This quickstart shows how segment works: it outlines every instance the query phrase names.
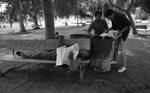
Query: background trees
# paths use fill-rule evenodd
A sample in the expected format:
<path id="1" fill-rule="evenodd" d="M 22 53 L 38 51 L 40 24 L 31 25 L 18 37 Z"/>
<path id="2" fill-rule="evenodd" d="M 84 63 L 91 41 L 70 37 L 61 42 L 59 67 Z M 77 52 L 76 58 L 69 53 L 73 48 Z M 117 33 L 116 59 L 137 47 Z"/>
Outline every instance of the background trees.
<path id="1" fill-rule="evenodd" d="M 139 18 L 142 18 L 147 19 L 148 17 L 147 13 L 149 13 L 150 11 L 150 6 L 149 8 L 150 1 L 148 0 L 44 0 L 46 1 L 42 0 L 0 0 L 1 3 L 7 3 L 7 7 L 5 12 L 2 14 L 1 12 L 1 19 L 5 16 L 3 15 L 7 15 L 7 19 L 9 20 L 11 27 L 14 20 L 15 21 L 19 21 L 20 27 L 20 32 L 26 32 L 25 25 L 24 27 L 24 22 L 27 18 L 28 16 L 34 22 L 35 28 L 33 29 L 39 29 L 38 21 L 37 19 L 37 15 L 43 15 L 44 13 L 45 21 L 45 28 L 48 34 L 47 38 L 51 38 L 55 37 L 53 36 L 55 32 L 54 25 L 54 16 L 56 17 L 68 19 L 70 16 L 74 16 L 77 18 L 77 22 L 79 22 L 79 19 L 90 17 L 92 19 L 93 19 L 95 11 L 100 10 L 104 13 L 108 8 L 112 8 L 116 10 L 117 11 L 122 12 L 126 14 L 130 20 L 132 24 L 133 34 L 136 35 L 137 33 L 134 22 L 131 16 L 131 13 L 139 13 Z M 141 6 L 140 11 L 136 11 L 137 7 Z M 66 23 L 67 25 L 67 20 Z"/>
<path id="2" fill-rule="evenodd" d="M 61 17 L 59 18 L 64 18 L 68 19 L 71 15 L 73 15 L 76 10 L 78 2 L 78 0 L 54 0 L 54 3 L 56 11 L 56 16 Z M 67 22 L 66 20 L 66 24 L 67 26 Z"/>
<path id="3" fill-rule="evenodd" d="M 41 12 L 42 8 L 40 0 L 25 0 L 23 6 L 23 11 L 25 15 L 28 15 L 29 15 L 31 19 L 34 23 L 34 29 L 39 29 L 40 28 L 38 24 L 37 15 L 39 15 L 43 12 L 42 11 Z M 27 20 L 26 18 L 25 20 Z M 28 16 L 26 16 L 26 17 L 27 17 Z"/>

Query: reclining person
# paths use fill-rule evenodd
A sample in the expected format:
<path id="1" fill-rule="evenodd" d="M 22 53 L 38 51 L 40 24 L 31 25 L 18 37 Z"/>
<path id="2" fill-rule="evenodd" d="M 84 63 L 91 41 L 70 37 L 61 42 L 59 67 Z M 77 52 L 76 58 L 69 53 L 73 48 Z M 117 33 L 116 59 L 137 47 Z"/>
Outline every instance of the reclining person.
<path id="1" fill-rule="evenodd" d="M 54 51 L 44 51 L 36 54 L 24 53 L 20 51 L 17 51 L 16 53 L 17 55 L 25 58 L 34 59 L 39 59 L 52 60 L 56 60 L 56 56 L 57 56 L 56 50 L 52 50 Z M 87 51 L 79 51 L 79 53 L 77 57 L 78 58 L 87 59 L 89 56 L 89 52 Z M 69 58 L 72 54 L 72 50 L 69 55 L 70 55 Z"/>
<path id="2" fill-rule="evenodd" d="M 42 59 L 49 60 L 53 60 L 60 59 L 56 57 L 59 56 L 57 54 L 58 50 L 57 49 L 59 48 L 63 48 L 64 44 L 64 36 L 58 36 L 59 41 L 58 46 L 58 48 L 55 50 L 47 51 L 43 51 L 39 53 L 34 54 L 36 53 L 25 53 L 18 51 L 16 53 L 17 55 L 25 58 L 32 59 Z M 85 59 L 89 58 L 89 52 L 87 51 L 79 51 L 78 56 L 77 54 L 77 58 Z M 68 59 L 71 61 L 69 62 L 73 61 L 73 51 L 72 50 L 68 52 Z M 57 67 L 57 62 L 56 65 Z"/>

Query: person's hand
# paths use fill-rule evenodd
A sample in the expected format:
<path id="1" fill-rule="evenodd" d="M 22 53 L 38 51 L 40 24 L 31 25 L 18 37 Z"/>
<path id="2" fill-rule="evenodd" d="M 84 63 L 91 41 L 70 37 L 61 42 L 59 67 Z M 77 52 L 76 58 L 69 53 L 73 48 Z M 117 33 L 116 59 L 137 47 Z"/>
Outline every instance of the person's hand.
<path id="1" fill-rule="evenodd" d="M 117 39 L 121 36 L 122 36 L 122 32 L 120 31 L 118 31 L 117 36 L 114 38 Z"/>
<path id="2" fill-rule="evenodd" d="M 108 33 L 109 31 L 108 30 L 104 30 L 103 34 L 104 33 Z"/>
<path id="3" fill-rule="evenodd" d="M 117 33 L 118 31 L 117 35 L 123 34 L 122 33 L 122 32 L 118 30 Z"/>
<path id="4" fill-rule="evenodd" d="M 89 56 L 89 52 L 87 51 L 79 51 L 81 58 L 83 58 L 83 59 L 88 57 Z"/>
<path id="5" fill-rule="evenodd" d="M 71 52 L 73 51 L 69 52 L 69 56 L 67 57 L 71 60 L 74 60 L 73 56 L 73 52 Z"/>
<path id="6" fill-rule="evenodd" d="M 89 36 L 93 36 L 91 32 L 87 32 L 87 33 Z"/>

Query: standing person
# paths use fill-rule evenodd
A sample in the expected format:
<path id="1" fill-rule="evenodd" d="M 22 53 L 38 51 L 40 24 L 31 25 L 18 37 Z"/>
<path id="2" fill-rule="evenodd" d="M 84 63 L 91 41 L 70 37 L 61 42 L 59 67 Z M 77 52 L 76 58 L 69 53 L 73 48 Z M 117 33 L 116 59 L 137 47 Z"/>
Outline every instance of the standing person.
<path id="1" fill-rule="evenodd" d="M 121 68 L 117 71 L 120 72 L 124 72 L 126 69 L 126 58 L 125 56 L 123 57 L 123 52 L 124 54 L 125 55 L 124 44 L 129 34 L 130 30 L 130 28 L 131 24 L 129 20 L 126 16 L 127 15 L 116 12 L 111 9 L 108 9 L 105 13 L 105 17 L 106 17 L 111 20 L 112 24 L 112 27 L 107 31 L 106 32 L 110 31 L 111 30 L 116 30 L 118 31 L 118 35 L 122 35 L 120 37 L 115 40 L 114 51 L 113 59 L 113 63 L 117 63 L 116 58 L 117 60 L 118 50 L 120 48 L 122 54 L 121 55 L 123 58 L 125 60 L 121 60 Z"/>
<path id="2" fill-rule="evenodd" d="M 90 36 L 92 36 L 92 33 L 91 32 L 93 28 L 95 32 L 94 36 L 98 36 L 104 32 L 104 31 L 108 29 L 108 26 L 105 20 L 101 19 L 102 15 L 102 12 L 101 11 L 97 11 L 96 13 L 95 11 L 95 19 L 90 25 L 88 29 L 87 34 Z"/>

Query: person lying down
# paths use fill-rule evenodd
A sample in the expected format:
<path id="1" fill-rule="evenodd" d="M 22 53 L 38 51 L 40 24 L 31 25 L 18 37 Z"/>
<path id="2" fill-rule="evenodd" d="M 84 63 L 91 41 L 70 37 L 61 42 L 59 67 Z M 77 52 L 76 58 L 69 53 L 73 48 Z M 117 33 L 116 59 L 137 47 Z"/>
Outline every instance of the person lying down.
<path id="1" fill-rule="evenodd" d="M 89 59 L 89 51 L 79 51 L 79 46 L 77 43 L 69 47 L 67 47 L 63 44 L 59 44 L 60 48 L 59 46 L 56 50 L 47 51 L 43 51 L 38 53 L 34 53 L 24 52 L 18 51 L 17 50 L 16 55 L 20 56 L 24 58 L 31 59 L 36 59 L 51 60 L 56 60 L 56 66 L 66 65 L 70 67 L 70 70 L 74 71 L 75 70 L 76 70 L 79 65 L 79 61 L 80 62 L 78 58 L 80 58 L 80 60 L 87 59 Z M 62 41 L 61 39 L 63 38 L 61 38 L 60 41 Z M 61 43 L 63 42 L 59 42 Z"/>

